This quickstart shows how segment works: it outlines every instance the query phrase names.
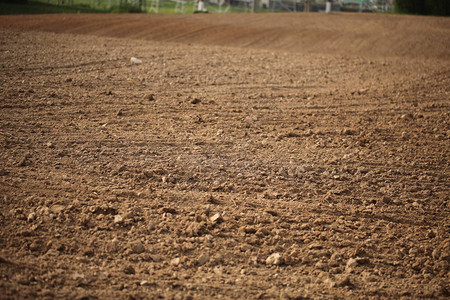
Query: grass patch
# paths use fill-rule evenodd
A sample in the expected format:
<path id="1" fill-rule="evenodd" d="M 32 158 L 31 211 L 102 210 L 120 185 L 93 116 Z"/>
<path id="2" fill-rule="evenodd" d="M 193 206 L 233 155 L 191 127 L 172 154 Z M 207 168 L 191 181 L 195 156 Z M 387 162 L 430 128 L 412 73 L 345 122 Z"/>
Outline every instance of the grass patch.
<path id="1" fill-rule="evenodd" d="M 141 8 L 127 3 L 121 5 L 117 5 L 107 8 L 105 6 L 93 7 L 89 2 L 85 3 L 75 3 L 71 5 L 59 5 L 30 0 L 26 3 L 6 2 L 0 0 L 0 14 L 6 15 L 11 14 L 41 14 L 64 13 L 138 13 L 142 12 Z"/>
<path id="2" fill-rule="evenodd" d="M 144 4 L 142 8 L 131 4 L 127 1 L 123 1 L 120 5 L 120 1 L 111 1 L 113 6 L 108 7 L 108 1 L 104 0 L 93 1 L 87 0 L 74 0 L 70 2 L 73 4 L 67 4 L 71 1 L 66 1 L 66 5 L 57 5 L 57 0 L 30 0 L 26 3 L 19 3 L 27 1 L 0 0 L 0 14 L 4 15 L 11 14 L 43 14 L 66 13 L 155 13 L 155 9 L 152 9 L 151 4 L 149 0 L 144 0 Z M 175 14 L 179 13 L 186 14 L 190 14 L 194 13 L 197 7 L 193 0 L 186 1 L 183 7 L 175 1 L 165 0 L 160 0 L 158 10 L 158 14 Z M 214 4 L 207 4 L 206 9 L 212 13 L 219 13 L 221 12 L 234 13 L 251 12 L 250 7 L 244 6 L 226 6 L 220 7 Z M 271 12 L 271 9 L 258 9 L 258 12 Z"/>
<path id="3" fill-rule="evenodd" d="M 93 8 L 88 5 L 84 4 L 70 5 L 71 6 L 63 5 L 56 5 L 44 3 L 36 1 L 28 1 L 28 3 L 22 3 L 0 2 L 0 14 L 4 15 L 17 14 L 34 14 L 69 13 L 103 13 L 110 12 L 110 10 Z"/>

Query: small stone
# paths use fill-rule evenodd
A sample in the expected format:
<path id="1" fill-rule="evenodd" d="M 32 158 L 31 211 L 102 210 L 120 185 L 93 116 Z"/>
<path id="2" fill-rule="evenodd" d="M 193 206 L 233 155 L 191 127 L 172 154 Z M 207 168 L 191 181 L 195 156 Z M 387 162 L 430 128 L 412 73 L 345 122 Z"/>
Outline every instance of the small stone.
<path id="1" fill-rule="evenodd" d="M 322 270 L 326 269 L 327 265 L 320 261 L 315 264 L 315 268 L 318 269 Z"/>
<path id="2" fill-rule="evenodd" d="M 178 266 L 181 262 L 181 258 L 177 257 L 177 258 L 172 259 L 170 262 L 171 265 Z"/>
<path id="3" fill-rule="evenodd" d="M 347 286 L 351 285 L 350 276 L 346 275 L 342 275 L 344 276 L 341 276 L 337 279 L 336 284 L 339 287 Z"/>
<path id="4" fill-rule="evenodd" d="M 60 205 L 56 204 L 50 207 L 50 211 L 54 213 L 54 214 L 58 214 L 64 211 L 65 210 L 65 206 L 64 205 Z"/>
<path id="5" fill-rule="evenodd" d="M 135 57 L 131 57 L 130 62 L 132 64 L 142 64 L 142 60 L 138 59 Z"/>
<path id="6" fill-rule="evenodd" d="M 145 246 L 141 243 L 143 242 L 138 241 L 136 242 L 135 242 L 130 245 L 130 249 L 131 249 L 133 253 L 138 254 L 145 252 Z"/>
<path id="7" fill-rule="evenodd" d="M 351 258 L 347 261 L 345 269 L 348 273 L 352 271 L 354 267 L 355 268 L 358 265 L 357 260 L 355 258 Z"/>
<path id="8" fill-rule="evenodd" d="M 356 133 L 356 131 L 349 128 L 346 128 L 342 130 L 342 134 L 345 135 L 355 135 Z"/>
<path id="9" fill-rule="evenodd" d="M 114 238 L 107 244 L 106 249 L 108 252 L 115 253 L 119 251 L 120 249 L 120 243 L 118 239 L 116 238 Z"/>
<path id="10" fill-rule="evenodd" d="M 149 286 L 152 284 L 150 282 L 146 280 L 142 280 L 140 283 L 140 286 Z"/>
<path id="11" fill-rule="evenodd" d="M 119 224 L 123 223 L 124 219 L 121 215 L 115 215 L 114 218 L 114 224 Z"/>
<path id="12" fill-rule="evenodd" d="M 249 264 L 252 265 L 256 266 L 257 264 L 258 266 L 258 257 L 256 256 L 251 256 L 249 260 Z"/>
<path id="13" fill-rule="evenodd" d="M 160 262 L 162 260 L 160 256 L 155 254 L 156 255 L 150 255 L 151 260 L 154 262 Z"/>
<path id="14" fill-rule="evenodd" d="M 197 261 L 199 265 L 203 265 L 207 263 L 208 261 L 209 263 L 210 257 L 207 253 L 204 253 L 199 256 Z"/>
<path id="15" fill-rule="evenodd" d="M 272 253 L 266 260 L 266 264 L 269 265 L 282 265 L 284 262 L 284 260 L 281 254 L 279 253 Z"/>
<path id="16" fill-rule="evenodd" d="M 215 266 L 213 270 L 213 272 L 217 275 L 223 275 L 223 267 L 221 266 Z"/>
<path id="17" fill-rule="evenodd" d="M 415 117 L 411 114 L 404 114 L 399 118 L 404 119 L 412 119 Z"/>
<path id="18" fill-rule="evenodd" d="M 210 216 L 210 221 L 213 223 L 220 223 L 222 221 L 222 217 L 220 213 L 218 213 L 214 214 L 211 218 Z"/>
<path id="19" fill-rule="evenodd" d="M 77 273 L 73 273 L 71 277 L 72 277 L 73 280 L 81 280 L 85 278 L 85 275 L 83 274 Z"/>
<path id="20" fill-rule="evenodd" d="M 149 96 L 148 94 L 147 100 L 150 101 L 155 101 L 155 95 L 154 94 L 150 94 Z"/>
<path id="21" fill-rule="evenodd" d="M 246 122 L 254 122 L 258 121 L 258 118 L 256 116 L 252 115 L 251 116 L 247 116 L 245 119 Z"/>
<path id="22" fill-rule="evenodd" d="M 36 218 L 36 214 L 33 212 L 31 213 L 27 216 L 27 221 L 29 222 L 33 222 Z"/>

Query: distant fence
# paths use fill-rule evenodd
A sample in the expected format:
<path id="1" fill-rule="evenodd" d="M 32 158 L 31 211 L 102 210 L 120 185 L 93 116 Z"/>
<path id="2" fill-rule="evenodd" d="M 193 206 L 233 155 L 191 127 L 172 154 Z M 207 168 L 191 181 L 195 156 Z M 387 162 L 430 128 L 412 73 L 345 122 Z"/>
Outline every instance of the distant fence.
<path id="1" fill-rule="evenodd" d="M 326 0 L 36 0 L 48 4 L 69 6 L 76 5 L 87 6 L 94 9 L 108 10 L 114 12 L 135 12 L 158 13 L 182 13 L 186 14 L 204 12 L 218 13 L 279 12 L 302 12 L 304 11 L 317 12 L 325 11 L 326 4 Z M 393 0 L 334 0 L 331 7 L 333 12 L 340 11 L 367 12 L 384 12 L 393 10 Z M 201 5 L 199 1 L 203 2 Z"/>

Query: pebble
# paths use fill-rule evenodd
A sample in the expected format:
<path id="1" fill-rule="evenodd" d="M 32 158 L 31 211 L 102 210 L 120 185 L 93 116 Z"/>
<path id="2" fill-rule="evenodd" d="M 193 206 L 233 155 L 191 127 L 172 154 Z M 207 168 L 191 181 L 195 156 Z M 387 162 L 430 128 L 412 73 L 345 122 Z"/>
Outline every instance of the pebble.
<path id="1" fill-rule="evenodd" d="M 336 285 L 340 287 L 347 286 L 351 285 L 350 276 L 346 275 L 344 275 L 339 277 L 338 277 L 336 281 Z"/>
<path id="2" fill-rule="evenodd" d="M 352 272 L 352 271 L 358 264 L 356 259 L 354 258 L 350 258 L 347 262 L 346 264 L 345 271 L 348 273 Z"/>
<path id="3" fill-rule="evenodd" d="M 342 130 L 342 134 L 345 135 L 355 135 L 356 133 L 356 131 L 348 128 L 346 128 Z"/>
<path id="4" fill-rule="evenodd" d="M 308 256 L 304 256 L 301 260 L 302 264 L 309 264 L 313 262 L 313 259 L 312 258 Z"/>
<path id="5" fill-rule="evenodd" d="M 27 216 L 27 221 L 29 222 L 33 222 L 36 218 L 36 214 L 33 212 L 31 213 Z"/>
<path id="6" fill-rule="evenodd" d="M 123 223 L 124 218 L 120 215 L 115 215 L 114 218 L 114 224 L 119 224 Z"/>
<path id="7" fill-rule="evenodd" d="M 145 246 L 140 241 L 136 241 L 136 242 L 131 243 L 130 248 L 131 249 L 133 253 L 138 254 L 145 252 Z"/>
<path id="8" fill-rule="evenodd" d="M 322 270 L 326 269 L 327 265 L 326 267 L 326 264 L 320 261 L 315 264 L 315 268 L 318 269 Z"/>
<path id="9" fill-rule="evenodd" d="M 109 253 L 110 252 L 114 253 L 119 251 L 120 249 L 120 243 L 118 239 L 116 238 L 114 238 L 107 244 L 106 249 Z"/>
<path id="10" fill-rule="evenodd" d="M 142 60 L 139 59 L 135 57 L 131 57 L 130 62 L 132 64 L 142 64 Z"/>
<path id="11" fill-rule="evenodd" d="M 208 261 L 209 263 L 210 257 L 207 253 L 204 253 L 199 256 L 197 261 L 199 265 L 203 265 L 207 263 Z"/>
<path id="12" fill-rule="evenodd" d="M 412 114 L 403 114 L 400 118 L 404 120 L 405 119 L 413 119 L 414 118 Z"/>
<path id="13" fill-rule="evenodd" d="M 215 266 L 213 270 L 213 272 L 217 275 L 223 275 L 223 267 L 221 266 Z"/>
<path id="14" fill-rule="evenodd" d="M 222 221 L 222 217 L 220 213 L 218 213 L 214 214 L 211 218 L 210 216 L 210 221 L 213 223 L 218 223 Z"/>
<path id="15" fill-rule="evenodd" d="M 73 280 L 77 280 L 84 279 L 85 277 L 85 275 L 83 274 L 77 273 L 73 273 L 71 277 L 72 277 Z"/>
<path id="16" fill-rule="evenodd" d="M 258 118 L 256 116 L 253 115 L 245 117 L 245 121 L 248 122 L 254 122 L 258 121 Z"/>
<path id="17" fill-rule="evenodd" d="M 282 265 L 284 262 L 284 260 L 281 254 L 279 253 L 272 253 L 266 260 L 266 264 L 269 265 Z"/>
<path id="18" fill-rule="evenodd" d="M 178 266 L 181 262 L 181 258 L 177 257 L 177 258 L 172 259 L 170 262 L 171 265 Z"/>
<path id="19" fill-rule="evenodd" d="M 152 284 L 150 282 L 146 280 L 142 280 L 140 283 L 140 286 L 149 286 Z"/>
<path id="20" fill-rule="evenodd" d="M 60 205 L 56 204 L 50 207 L 50 211 L 56 214 L 58 214 L 64 211 L 66 207 L 64 205 Z"/>

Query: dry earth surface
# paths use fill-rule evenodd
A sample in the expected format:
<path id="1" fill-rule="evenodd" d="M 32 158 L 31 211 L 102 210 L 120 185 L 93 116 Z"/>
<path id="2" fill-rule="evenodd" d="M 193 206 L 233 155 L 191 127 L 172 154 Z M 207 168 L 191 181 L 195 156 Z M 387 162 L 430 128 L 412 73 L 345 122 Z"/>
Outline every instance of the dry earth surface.
<path id="1" fill-rule="evenodd" d="M 226 14 L 220 15 L 49 15 L 0 17 L 0 298 L 135 299 L 165 298 L 186 299 L 240 298 L 245 299 L 310 299 L 449 298 L 450 292 L 449 264 L 450 260 L 449 162 L 450 152 L 450 18 L 354 14 Z M 130 64 L 131 56 L 142 60 L 142 64 Z"/>

